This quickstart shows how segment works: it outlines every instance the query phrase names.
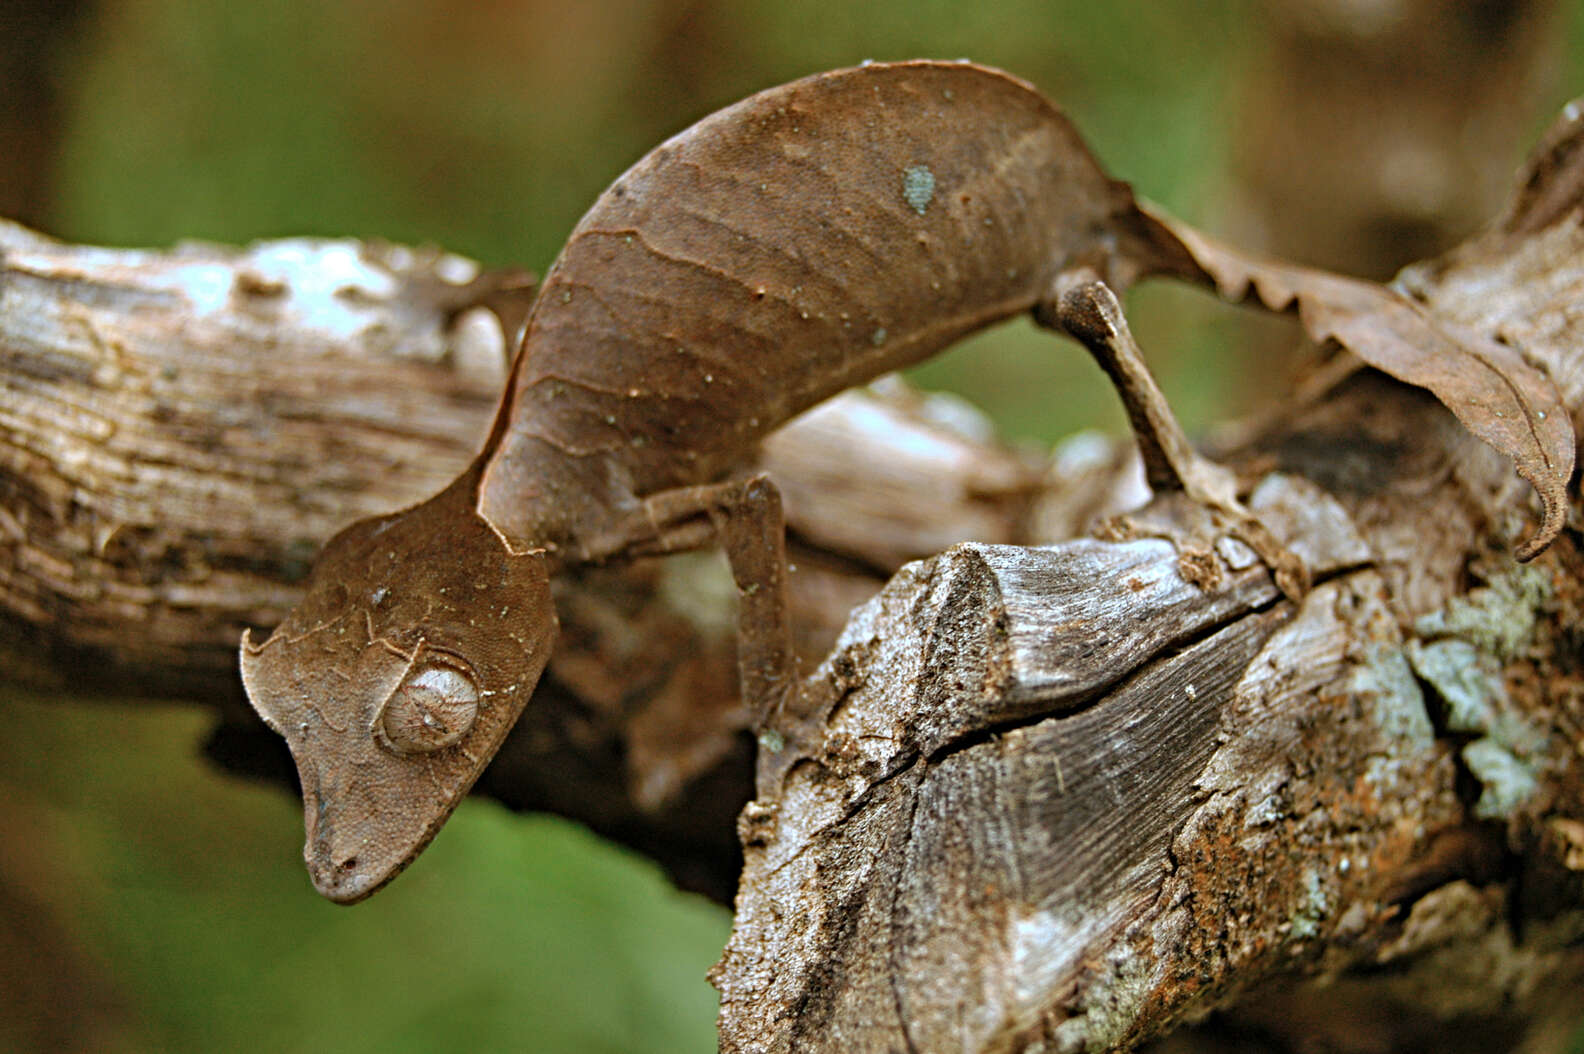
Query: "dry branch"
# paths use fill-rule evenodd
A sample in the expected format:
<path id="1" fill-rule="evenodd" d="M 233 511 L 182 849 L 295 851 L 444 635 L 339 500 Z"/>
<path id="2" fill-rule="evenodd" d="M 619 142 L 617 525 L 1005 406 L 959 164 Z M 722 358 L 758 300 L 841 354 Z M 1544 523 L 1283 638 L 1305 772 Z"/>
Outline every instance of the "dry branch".
<path id="1" fill-rule="evenodd" d="M 1037 550 L 967 545 L 905 570 L 856 615 L 777 733 L 786 749 L 760 753 L 757 795 L 741 820 L 746 856 L 734 935 L 718 968 L 723 1047 L 733 1050 L 1106 1050 L 1123 1048 L 1254 993 L 1252 1016 L 1278 1045 L 1361 1043 L 1315 1004 L 1347 1007 L 1358 991 L 1337 978 L 1385 971 L 1373 994 L 1405 1008 L 1364 1031 L 1363 1049 L 1407 1049 L 1438 1018 L 1437 1049 L 1492 1049 L 1535 1023 L 1577 1017 L 1584 959 L 1584 667 L 1578 638 L 1584 566 L 1576 528 L 1531 566 L 1512 560 L 1526 504 L 1506 464 L 1423 394 L 1363 372 L 1229 454 L 1257 515 L 1311 566 L 1317 585 L 1298 605 L 1281 598 L 1258 565 L 1202 510 L 1164 499 L 1107 524 L 1100 540 Z M 1576 420 L 1583 406 L 1584 203 L 1579 195 L 1584 118 L 1571 106 L 1534 159 L 1513 205 L 1488 234 L 1401 280 L 1426 324 L 1514 349 L 1549 378 Z"/>
<path id="2" fill-rule="evenodd" d="M 1581 556 L 1576 528 L 1531 566 L 1515 565 L 1529 505 L 1509 465 L 1428 397 L 1371 372 L 1277 418 L 1231 453 L 1253 510 L 1309 564 L 1318 584 L 1300 605 L 1283 600 L 1254 556 L 1203 511 L 1175 501 L 1104 520 L 1097 536 L 1044 550 L 1007 544 L 1064 537 L 1091 514 L 1119 509 L 1127 477 L 1110 459 L 1075 478 L 1039 476 L 1011 455 L 925 421 L 894 401 L 849 401 L 768 446 L 800 542 L 793 579 L 806 653 L 824 654 L 845 611 L 874 591 L 878 571 L 951 541 L 977 540 L 909 567 L 858 612 L 760 753 L 756 786 L 732 685 L 724 568 L 698 559 L 591 570 L 557 595 L 566 632 L 548 678 L 484 787 L 515 805 L 555 807 L 664 860 L 688 885 L 725 895 L 737 868 L 730 816 L 747 804 L 739 826 L 746 851 L 736 929 L 715 976 L 723 992 L 722 1041 L 730 1050 L 1100 1050 L 1130 1044 L 1242 998 L 1259 1025 L 1282 1034 L 1282 1007 L 1317 1006 L 1360 985 L 1379 998 L 1420 1000 L 1418 1017 L 1462 1023 L 1441 1047 L 1575 1010 L 1584 972 L 1584 646 L 1580 646 Z M 0 644 L 6 677 L 78 690 L 109 688 L 237 702 L 230 655 L 242 624 L 266 628 L 294 601 L 306 558 L 343 521 L 412 501 L 443 483 L 468 456 L 500 383 L 501 328 L 467 309 L 493 282 L 457 287 L 437 256 L 285 243 L 169 254 L 105 254 L 5 229 L 0 260 Z M 1417 274 L 1417 297 L 1433 311 L 1512 341 L 1542 364 L 1578 418 L 1584 387 L 1575 261 L 1584 257 L 1576 200 L 1569 208 L 1542 194 L 1515 210 L 1487 241 Z M 229 709 L 235 750 L 252 759 L 273 748 Z M 1294 1031 L 1326 1016 L 1286 1012 Z"/>
<path id="3" fill-rule="evenodd" d="M 735 933 L 719 968 L 726 1047 L 743 1050 L 1111 1050 L 1233 999 L 1274 975 L 1445 963 L 1452 943 L 1474 954 L 1521 922 L 1526 938 L 1475 984 L 1437 990 L 1428 1013 L 1509 1015 L 1537 1012 L 1584 968 L 1584 887 L 1576 826 L 1583 718 L 1575 638 L 1581 563 L 1574 536 L 1536 567 L 1517 567 L 1492 533 L 1511 497 L 1510 468 L 1465 434 L 1431 401 L 1370 376 L 1254 449 L 1271 462 L 1250 504 L 1316 571 L 1317 587 L 1295 608 L 1244 553 L 1222 561 L 1196 510 L 1159 508 L 1112 523 L 1117 541 L 1076 542 L 1047 550 L 968 545 L 907 569 L 857 615 L 810 686 L 781 758 L 761 757 L 759 794 L 742 819 L 747 858 Z M 1497 902 L 1539 874 L 1550 888 L 1544 902 L 1445 922 L 1446 902 Z M 1328 495 L 1297 473 L 1326 480 Z"/>

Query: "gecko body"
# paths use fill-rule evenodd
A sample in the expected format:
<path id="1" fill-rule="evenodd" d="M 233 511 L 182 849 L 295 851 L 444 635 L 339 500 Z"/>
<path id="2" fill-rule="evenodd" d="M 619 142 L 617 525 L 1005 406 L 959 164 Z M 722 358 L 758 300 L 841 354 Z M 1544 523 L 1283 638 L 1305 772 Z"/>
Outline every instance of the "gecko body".
<path id="1" fill-rule="evenodd" d="M 1163 252 L 1159 231 L 1139 213 L 1129 188 L 1102 173 L 1065 117 L 1025 82 L 974 64 L 919 61 L 841 69 L 763 92 L 712 115 L 655 149 L 614 182 L 575 228 L 537 298 L 489 439 L 468 471 L 428 503 L 350 526 L 329 543 L 309 579 L 306 599 L 264 643 L 244 638 L 240 664 L 252 705 L 288 741 L 302 779 L 310 875 L 327 898 L 355 902 L 389 881 L 427 844 L 491 758 L 532 693 L 558 631 L 549 577 L 565 565 L 694 547 L 707 541 L 739 492 L 724 484 L 765 433 L 832 394 L 929 357 L 966 334 L 1036 307 L 1064 274 L 1080 269 L 1125 286 Z"/>

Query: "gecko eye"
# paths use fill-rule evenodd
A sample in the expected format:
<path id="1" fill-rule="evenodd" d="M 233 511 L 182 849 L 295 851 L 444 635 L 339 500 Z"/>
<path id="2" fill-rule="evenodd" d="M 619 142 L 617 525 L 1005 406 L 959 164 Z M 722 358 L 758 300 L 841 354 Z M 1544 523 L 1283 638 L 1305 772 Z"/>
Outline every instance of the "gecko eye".
<path id="1" fill-rule="evenodd" d="M 480 693 L 477 682 L 467 671 L 449 663 L 434 663 L 413 667 L 388 698 L 377 721 L 381 745 L 398 754 L 426 753 L 439 750 L 457 743 L 472 727 L 477 716 Z"/>

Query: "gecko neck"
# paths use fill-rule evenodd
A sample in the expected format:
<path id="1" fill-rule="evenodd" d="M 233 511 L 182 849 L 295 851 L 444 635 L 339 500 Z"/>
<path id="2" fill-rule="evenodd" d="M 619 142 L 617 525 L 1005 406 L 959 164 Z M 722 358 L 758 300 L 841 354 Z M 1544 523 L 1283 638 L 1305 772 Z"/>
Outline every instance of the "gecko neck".
<path id="1" fill-rule="evenodd" d="M 513 551 L 545 550 L 558 564 L 598 562 L 620 551 L 621 525 L 642 514 L 642 504 L 620 459 L 603 454 L 574 455 L 541 439 L 522 437 L 480 460 L 475 509 Z"/>

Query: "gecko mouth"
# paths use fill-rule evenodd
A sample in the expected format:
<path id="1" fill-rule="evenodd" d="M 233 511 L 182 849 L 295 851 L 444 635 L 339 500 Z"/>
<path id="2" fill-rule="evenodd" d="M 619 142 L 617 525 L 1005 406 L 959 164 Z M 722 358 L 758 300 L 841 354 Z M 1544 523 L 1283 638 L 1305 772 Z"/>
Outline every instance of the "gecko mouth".
<path id="1" fill-rule="evenodd" d="M 321 895 L 338 904 L 350 905 L 365 899 L 395 878 L 434 835 L 450 811 L 446 808 L 419 844 L 391 843 L 371 844 L 368 833 L 355 822 L 347 835 L 340 834 L 333 812 L 325 806 L 335 798 L 304 792 L 307 835 L 303 857 L 312 882 Z"/>

